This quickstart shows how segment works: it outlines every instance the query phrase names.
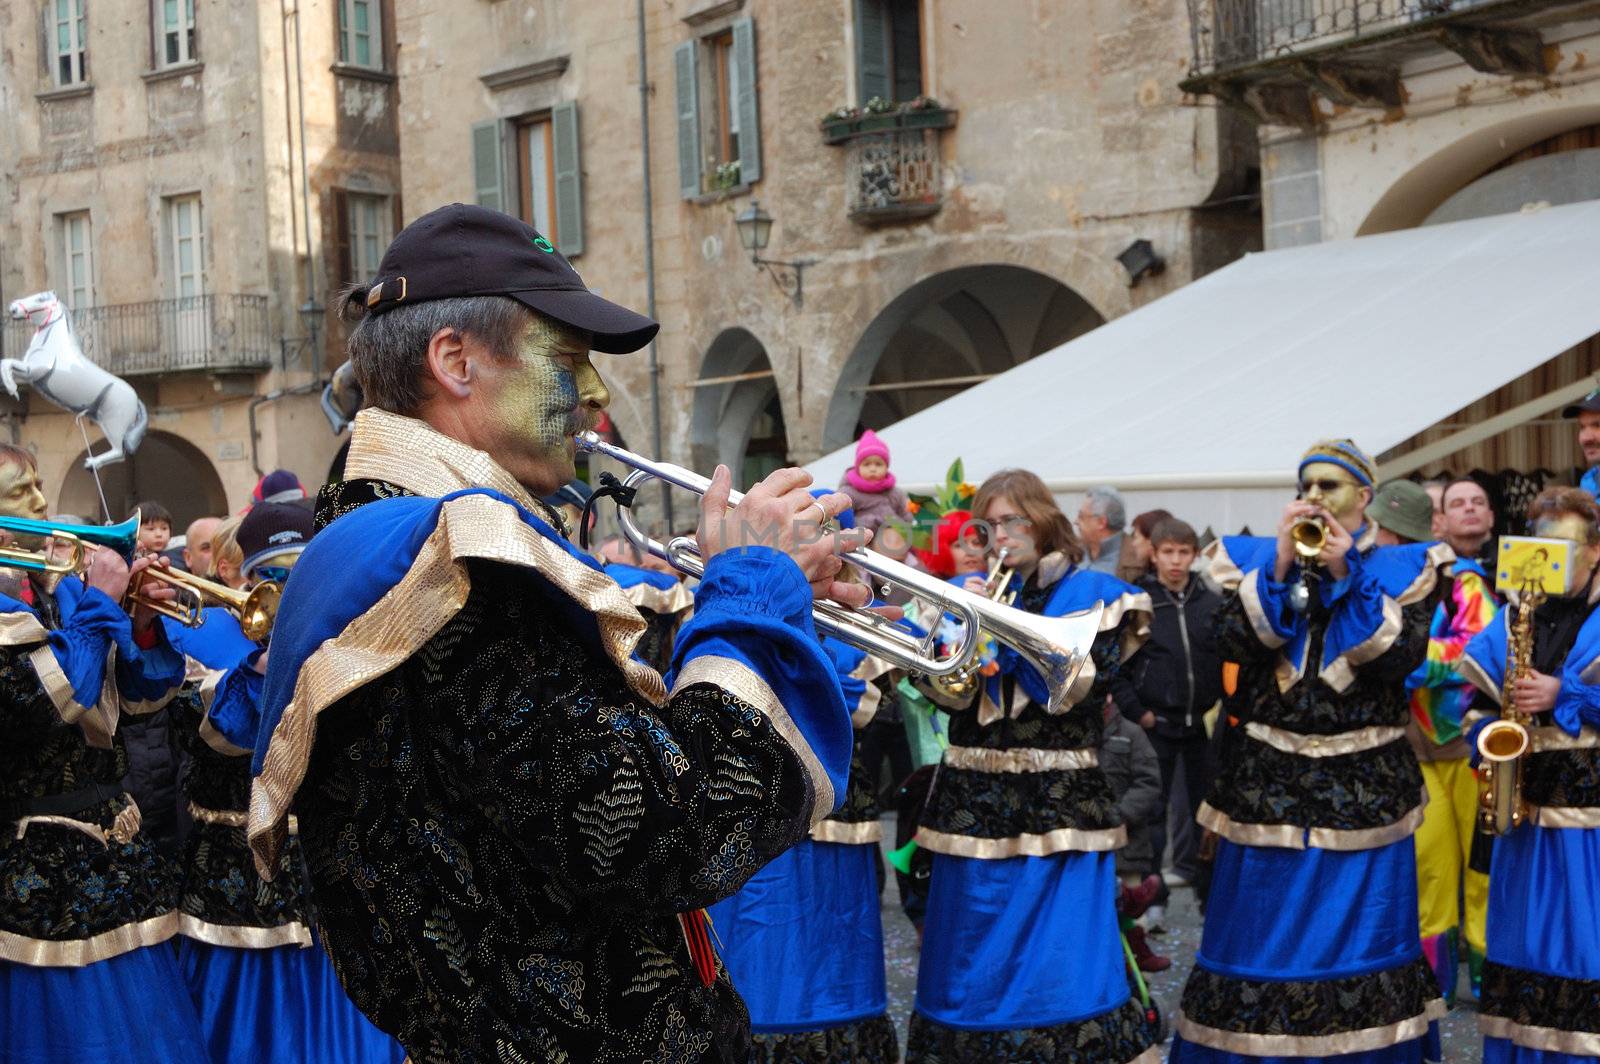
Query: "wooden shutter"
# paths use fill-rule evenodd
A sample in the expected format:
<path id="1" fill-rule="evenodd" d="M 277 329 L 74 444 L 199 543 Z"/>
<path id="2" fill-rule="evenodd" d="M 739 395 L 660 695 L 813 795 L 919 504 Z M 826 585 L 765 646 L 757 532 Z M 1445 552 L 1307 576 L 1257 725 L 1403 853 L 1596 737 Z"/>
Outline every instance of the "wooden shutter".
<path id="1" fill-rule="evenodd" d="M 923 93 L 922 56 L 919 0 L 891 0 L 892 48 L 892 81 L 893 99 L 899 102 L 911 101 Z"/>
<path id="2" fill-rule="evenodd" d="M 565 102 L 554 106 L 551 113 L 555 191 L 555 219 L 559 250 L 570 259 L 583 252 L 582 186 L 578 111 L 576 102 Z"/>
<path id="3" fill-rule="evenodd" d="M 474 124 L 471 131 L 472 141 L 473 169 L 477 204 L 496 210 L 504 211 L 502 154 L 500 140 L 500 123 L 496 119 Z"/>
<path id="4" fill-rule="evenodd" d="M 356 282 L 366 283 L 371 278 L 358 278 L 354 276 L 353 251 L 350 240 L 351 224 L 349 200 L 347 190 L 336 188 L 333 192 L 334 203 L 333 234 L 334 262 L 339 287 Z"/>
<path id="5" fill-rule="evenodd" d="M 677 128 L 681 194 L 685 198 L 693 198 L 701 194 L 702 169 L 701 144 L 698 99 L 697 41 L 691 40 L 679 44 L 674 51 L 675 65 Z"/>
<path id="6" fill-rule="evenodd" d="M 857 104 L 863 106 L 874 97 L 891 98 L 894 90 L 890 78 L 890 30 L 886 0 L 854 0 L 858 98 Z"/>
<path id="7" fill-rule="evenodd" d="M 740 180 L 742 184 L 752 184 L 761 178 L 761 157 L 754 20 L 746 17 L 735 23 L 732 28 L 733 46 L 733 61 L 736 67 L 739 87 L 738 99 L 729 103 L 737 110 L 740 138 Z"/>

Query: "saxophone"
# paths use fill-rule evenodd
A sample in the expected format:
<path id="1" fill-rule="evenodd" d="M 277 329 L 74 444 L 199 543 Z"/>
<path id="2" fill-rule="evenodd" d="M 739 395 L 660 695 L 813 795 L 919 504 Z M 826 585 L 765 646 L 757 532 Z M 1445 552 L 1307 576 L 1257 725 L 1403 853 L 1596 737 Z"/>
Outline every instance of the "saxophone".
<path id="1" fill-rule="evenodd" d="M 1528 810 L 1522 791 L 1523 761 L 1531 746 L 1530 715 L 1517 711 L 1514 700 L 1514 687 L 1516 680 L 1533 673 L 1533 615 L 1546 596 L 1536 582 L 1525 583 L 1517 605 L 1508 604 L 1506 610 L 1516 610 L 1507 620 L 1507 661 L 1502 690 L 1500 717 L 1482 729 L 1476 743 L 1480 755 L 1478 824 L 1481 830 L 1490 835 L 1505 835 L 1525 821 Z"/>

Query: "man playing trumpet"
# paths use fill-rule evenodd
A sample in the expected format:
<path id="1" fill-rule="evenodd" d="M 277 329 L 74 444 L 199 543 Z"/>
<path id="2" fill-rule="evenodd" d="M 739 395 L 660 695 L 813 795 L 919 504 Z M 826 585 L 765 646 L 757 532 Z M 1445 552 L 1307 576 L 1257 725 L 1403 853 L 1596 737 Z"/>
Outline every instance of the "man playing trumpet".
<path id="1" fill-rule="evenodd" d="M 1217 840 L 1208 916 L 1199 953 L 1183 997 L 1171 1060 L 1185 1064 L 1245 1061 L 1254 1058 L 1313 1060 L 1358 1058 L 1367 1064 L 1409 1064 L 1439 1052 L 1435 1022 L 1445 1010 L 1419 942 L 1414 848 L 1411 839 L 1422 819 L 1423 779 L 1404 735 L 1408 716 L 1404 680 L 1425 657 L 1440 568 L 1454 557 L 1445 545 L 1375 547 L 1376 529 L 1364 516 L 1373 494 L 1375 464 L 1348 439 L 1314 444 L 1299 465 L 1300 495 L 1286 506 L 1276 538 L 1227 537 L 1210 550 L 1213 577 L 1227 594 L 1218 616 L 1218 648 L 1224 660 L 1239 662 L 1240 715 L 1210 794 L 1197 819 Z"/>
<path id="2" fill-rule="evenodd" d="M 263 871 L 271 869 L 294 808 L 326 942 L 349 996 L 417 1060 L 745 1061 L 751 1047 L 747 1013 L 712 952 L 701 908 L 728 895 L 841 801 L 851 752 L 851 719 L 810 617 L 816 595 L 864 607 L 866 588 L 838 583 L 837 546 L 815 532 L 847 505 L 843 494 L 812 499 L 802 470 L 778 470 L 729 510 L 730 472 L 720 466 L 702 500 L 699 546 L 707 561 L 692 617 L 677 637 L 670 685 L 633 655 L 646 624 L 615 583 L 565 540 L 555 513 L 537 501 L 574 476 L 574 441 L 610 400 L 588 352 L 630 353 L 648 343 L 658 325 L 596 296 L 534 228 L 494 211 L 453 204 L 414 221 L 387 249 L 375 285 L 346 297 L 351 357 L 369 408 L 357 416 L 343 482 L 324 491 L 317 512 L 321 529 L 301 557 L 285 592 L 265 687 L 249 833 Z"/>
<path id="3" fill-rule="evenodd" d="M 117 722 L 123 713 L 150 713 L 165 705 L 184 679 L 183 658 L 168 645 L 149 605 L 139 605 L 131 619 L 122 604 L 130 579 L 156 563 L 148 557 L 127 565 L 116 551 L 101 549 L 89 556 L 81 576 L 25 575 L 13 593 L 0 596 L 0 1002 L 0 1046 L 15 1059 L 72 1061 L 116 1058 L 134 1064 L 203 1064 L 209 1059 L 172 950 L 165 945 L 177 929 L 178 876 L 141 832 L 139 808 L 120 786 L 129 766 Z M 47 509 L 32 454 L 21 448 L 0 444 L 0 515 L 42 521 Z M 41 541 L 8 533 L 11 549 L 47 556 Z M 171 591 L 149 592 L 158 601 Z"/>

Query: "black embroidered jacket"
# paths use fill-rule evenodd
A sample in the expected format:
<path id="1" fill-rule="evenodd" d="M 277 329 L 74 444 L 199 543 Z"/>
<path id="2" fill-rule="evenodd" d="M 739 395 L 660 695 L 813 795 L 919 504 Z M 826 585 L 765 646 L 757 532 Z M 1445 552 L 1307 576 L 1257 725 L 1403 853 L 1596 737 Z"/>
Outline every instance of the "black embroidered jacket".
<path id="1" fill-rule="evenodd" d="M 406 663 L 324 710 L 296 804 L 321 932 L 345 990 L 376 1024 L 399 1039 L 417 1064 L 541 1061 L 744 1061 L 751 1048 L 747 1013 L 724 973 L 704 987 L 692 969 L 677 915 L 732 894 L 760 865 L 807 833 L 815 795 L 801 758 L 759 709 L 709 682 L 683 687 L 658 710 L 633 693 L 612 661 L 596 657 L 544 607 L 543 593 L 526 571 L 488 561 L 469 561 L 471 589 L 463 608 Z M 318 524 L 404 489 L 370 479 L 325 488 Z"/>

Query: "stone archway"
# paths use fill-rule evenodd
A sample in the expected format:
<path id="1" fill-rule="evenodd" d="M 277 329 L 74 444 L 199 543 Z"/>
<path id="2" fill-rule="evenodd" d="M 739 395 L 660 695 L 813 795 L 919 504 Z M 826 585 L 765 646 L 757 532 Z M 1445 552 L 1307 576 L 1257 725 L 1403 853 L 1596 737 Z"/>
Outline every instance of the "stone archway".
<path id="1" fill-rule="evenodd" d="M 123 461 L 104 467 L 99 471 L 106 501 L 113 512 L 105 518 L 121 521 L 140 500 L 155 500 L 167 508 L 173 515 L 174 535 L 180 535 L 190 522 L 201 516 L 219 516 L 228 514 L 226 491 L 214 467 L 198 447 L 178 435 L 153 429 L 147 433 L 138 451 Z M 54 512 L 77 515 L 92 523 L 102 518 L 102 507 L 93 474 L 83 467 L 88 452 L 80 453 L 73 461 L 63 480 Z"/>
<path id="2" fill-rule="evenodd" d="M 984 376 L 1000 373 L 1103 324 L 1103 316 L 1077 292 L 1044 273 L 1016 265 L 990 264 L 952 268 L 919 281 L 891 301 L 869 324 L 843 367 L 828 410 L 822 445 L 824 454 L 852 442 L 863 428 L 880 429 L 953 395 Z"/>
<path id="3" fill-rule="evenodd" d="M 778 387 L 765 347 L 751 332 L 735 326 L 720 333 L 706 350 L 694 395 L 690 426 L 690 439 L 693 467 L 708 471 L 718 464 L 727 464 L 733 471 L 736 484 L 747 487 L 787 461 L 786 431 Z"/>
<path id="4" fill-rule="evenodd" d="M 1522 152 L 1560 135 L 1600 123 L 1600 105 L 1587 105 L 1544 108 L 1467 133 L 1423 158 L 1390 185 L 1376 201 L 1355 233 L 1360 236 L 1416 227 L 1463 189 L 1508 164 Z"/>

